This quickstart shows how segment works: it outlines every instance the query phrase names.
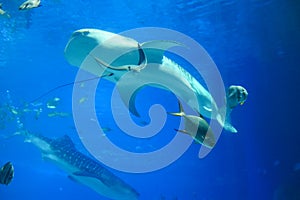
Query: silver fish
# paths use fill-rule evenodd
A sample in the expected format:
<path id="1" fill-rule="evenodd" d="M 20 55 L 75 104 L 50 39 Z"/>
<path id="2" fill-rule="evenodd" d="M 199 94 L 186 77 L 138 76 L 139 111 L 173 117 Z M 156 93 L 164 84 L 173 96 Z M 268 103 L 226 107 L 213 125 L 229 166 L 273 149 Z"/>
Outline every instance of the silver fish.
<path id="1" fill-rule="evenodd" d="M 14 176 L 14 168 L 11 162 L 7 162 L 0 170 L 0 184 L 4 184 L 6 185 L 10 184 Z"/>

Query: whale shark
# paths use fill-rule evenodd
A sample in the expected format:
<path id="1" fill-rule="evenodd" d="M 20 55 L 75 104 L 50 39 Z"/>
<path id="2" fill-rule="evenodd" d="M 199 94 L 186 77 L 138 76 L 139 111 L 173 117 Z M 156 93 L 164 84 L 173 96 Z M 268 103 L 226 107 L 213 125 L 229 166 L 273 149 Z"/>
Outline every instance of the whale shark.
<path id="1" fill-rule="evenodd" d="M 67 173 L 69 178 L 74 181 L 85 185 L 92 189 L 101 195 L 114 200 L 134 200 L 139 198 L 139 193 L 129 185 L 105 168 L 99 163 L 82 153 L 77 150 L 74 144 L 68 135 L 64 135 L 64 136 L 60 138 L 54 139 L 49 138 L 42 135 L 30 133 L 27 131 L 21 131 L 14 134 L 17 135 L 25 135 L 25 141 L 33 144 L 38 147 L 41 151 L 43 159 L 48 160 L 52 162 Z"/>
<path id="2" fill-rule="evenodd" d="M 230 114 L 233 106 L 229 107 L 228 105 L 223 108 L 219 109 L 212 95 L 187 71 L 182 67 L 164 55 L 164 52 L 169 48 L 183 45 L 173 41 L 150 41 L 141 44 L 135 40 L 118 34 L 96 29 L 80 29 L 73 33 L 66 46 L 64 52 L 66 60 L 71 64 L 99 76 L 106 72 L 114 74 L 103 78 L 115 83 L 121 98 L 132 114 L 139 117 L 140 116 L 135 106 L 135 97 L 142 87 L 141 85 L 151 86 L 172 91 L 179 99 L 185 103 L 195 111 L 205 117 L 212 119 L 216 119 L 224 129 L 234 133 L 238 131 L 231 125 Z M 244 88 L 240 86 L 235 90 L 230 90 L 230 98 L 224 97 L 230 101 L 237 101 L 233 98 L 241 96 L 232 94 L 238 92 L 245 94 L 243 98 L 237 99 L 242 105 L 246 99 L 248 94 Z M 90 57 L 87 67 L 81 65 Z M 226 110 L 230 111 L 226 114 Z"/>

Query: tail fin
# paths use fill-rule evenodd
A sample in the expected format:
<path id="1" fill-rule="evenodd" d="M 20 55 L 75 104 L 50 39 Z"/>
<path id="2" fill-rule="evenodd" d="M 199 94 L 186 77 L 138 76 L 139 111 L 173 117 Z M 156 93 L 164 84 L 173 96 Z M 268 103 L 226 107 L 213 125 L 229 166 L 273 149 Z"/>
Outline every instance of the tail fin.
<path id="1" fill-rule="evenodd" d="M 181 103 L 178 99 L 179 110 L 180 111 L 175 113 L 173 112 L 166 112 L 169 114 L 175 116 L 184 116 L 185 114 Z"/>

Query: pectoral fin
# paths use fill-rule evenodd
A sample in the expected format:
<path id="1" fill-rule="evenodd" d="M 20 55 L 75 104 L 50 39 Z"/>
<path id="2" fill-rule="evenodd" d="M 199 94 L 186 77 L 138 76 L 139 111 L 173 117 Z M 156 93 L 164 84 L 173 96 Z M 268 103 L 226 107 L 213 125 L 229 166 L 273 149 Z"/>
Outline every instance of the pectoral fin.
<path id="1" fill-rule="evenodd" d="M 135 101 L 137 93 L 143 88 L 143 86 L 137 89 L 136 90 L 136 85 L 133 83 L 131 84 L 127 82 L 126 84 L 124 81 L 121 81 L 117 83 L 117 88 L 119 92 L 121 98 L 127 108 L 128 108 L 131 113 L 137 117 L 140 117 L 140 115 L 137 110 L 135 105 Z"/>
<path id="2" fill-rule="evenodd" d="M 80 183 L 76 180 L 78 179 L 73 178 L 75 177 L 71 175 L 68 175 L 68 178 L 73 181 L 77 183 Z"/>
<path id="3" fill-rule="evenodd" d="M 80 171 L 78 171 L 71 174 L 74 176 L 86 176 L 87 177 L 98 178 L 98 177 L 91 173 Z"/>
<path id="4" fill-rule="evenodd" d="M 80 180 L 83 179 L 92 179 L 100 181 L 108 187 L 112 186 L 111 185 L 108 180 L 103 179 L 105 178 L 100 177 L 96 174 L 91 173 L 82 171 L 79 171 L 72 173 L 73 174 L 69 175 L 69 177 L 71 180 L 79 182 L 84 182 Z"/>

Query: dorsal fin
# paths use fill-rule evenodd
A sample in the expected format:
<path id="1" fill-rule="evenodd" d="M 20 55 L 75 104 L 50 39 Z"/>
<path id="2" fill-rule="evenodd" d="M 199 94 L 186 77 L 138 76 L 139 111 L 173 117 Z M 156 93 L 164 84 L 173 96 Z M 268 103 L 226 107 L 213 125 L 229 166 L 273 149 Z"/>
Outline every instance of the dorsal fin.
<path id="1" fill-rule="evenodd" d="M 66 146 L 70 147 L 75 148 L 75 146 L 73 142 L 69 136 L 67 135 L 65 135 L 61 137 L 56 139 L 55 142 L 61 145 L 62 146 Z"/>
<path id="2" fill-rule="evenodd" d="M 147 61 L 147 63 L 161 63 L 163 58 L 163 55 L 165 51 L 172 47 L 180 46 L 184 47 L 184 45 L 178 42 L 169 40 L 152 40 L 154 41 L 149 41 L 141 44 L 141 48 L 142 48 L 146 55 Z"/>

